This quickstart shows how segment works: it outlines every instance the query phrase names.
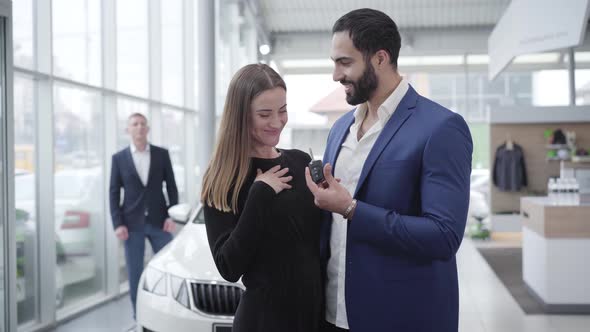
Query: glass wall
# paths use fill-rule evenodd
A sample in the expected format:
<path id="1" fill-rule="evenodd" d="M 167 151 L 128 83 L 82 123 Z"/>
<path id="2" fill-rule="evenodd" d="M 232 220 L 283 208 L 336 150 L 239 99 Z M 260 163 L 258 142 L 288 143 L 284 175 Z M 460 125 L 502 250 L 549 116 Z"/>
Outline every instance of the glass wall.
<path id="1" fill-rule="evenodd" d="M 13 8 L 13 58 L 14 66 L 18 66 L 23 68 L 32 69 L 34 65 L 33 42 L 34 35 L 33 12 L 33 0 L 20 0 L 12 2 Z"/>
<path id="2" fill-rule="evenodd" d="M 188 193 L 187 186 L 200 182 L 195 171 L 185 175 L 185 169 L 197 170 L 198 140 L 186 145 L 186 132 L 197 138 L 198 123 L 196 89 L 186 96 L 185 84 L 198 87 L 197 66 L 198 40 L 198 3 L 185 0 L 159 1 L 129 0 L 108 2 L 114 6 L 105 5 L 104 0 L 54 1 L 13 0 L 13 50 L 15 67 L 14 92 L 14 151 L 17 240 L 17 317 L 21 328 L 30 330 L 54 324 L 56 319 L 67 319 L 90 303 L 99 302 L 123 292 L 127 276 L 122 242 L 115 239 L 108 207 L 108 183 L 111 170 L 106 168 L 113 154 L 130 145 L 126 129 L 128 116 L 136 112 L 146 115 L 152 130 L 149 141 L 170 151 L 181 200 L 186 201 L 197 193 Z M 227 63 L 252 62 L 257 59 L 243 59 L 243 53 L 229 54 L 224 57 Z M 229 83 L 232 67 L 227 66 L 219 78 L 219 82 Z M 56 294 L 54 308 L 47 308 L 48 299 L 43 294 Z M 237 48 L 256 48 L 256 39 L 253 45 L 235 44 Z M 238 10 L 232 16 L 236 22 L 244 20 Z M 41 275 L 54 276 L 48 283 Z M 146 261 L 151 258 L 150 249 L 146 249 Z M 113 22 L 115 26 L 103 26 L 103 22 Z M 152 82 L 152 78 L 159 78 L 162 82 Z M 56 250 L 48 258 L 46 252 Z M 149 88 L 162 87 L 158 92 Z M 3 251 L 7 244 L 0 243 Z M 158 8 L 148 7 L 156 3 Z"/>
<path id="3" fill-rule="evenodd" d="M 164 102 L 176 105 L 182 105 L 184 101 L 183 98 L 183 36 L 182 32 L 183 14 L 183 0 L 167 0 L 161 2 L 162 22 L 162 99 Z"/>
<path id="4" fill-rule="evenodd" d="M 13 95 L 14 101 L 14 163 L 15 171 L 14 178 L 15 186 L 16 230 L 17 276 L 16 280 L 18 319 L 19 324 L 36 320 L 36 316 L 38 301 L 36 290 L 38 272 L 37 257 L 38 248 L 36 239 L 38 235 L 37 229 L 38 222 L 36 216 L 37 196 L 35 176 L 36 164 L 36 122 L 34 110 L 34 90 L 35 84 L 30 76 L 15 75 Z M 59 298 L 56 303 L 61 304 Z"/>
<path id="5" fill-rule="evenodd" d="M 581 51 L 577 51 L 575 54 L 575 63 L 576 67 L 575 72 L 576 103 L 576 105 L 590 105 L 590 52 Z"/>
<path id="6" fill-rule="evenodd" d="M 70 306 L 101 291 L 104 277 L 104 243 L 103 238 L 105 226 L 104 193 L 103 144 L 101 98 L 99 94 L 69 86 L 59 84 L 54 87 L 54 154 L 55 158 L 54 193 L 54 204 L 56 240 L 59 244 L 56 254 L 57 267 L 55 273 L 57 294 L 63 293 L 64 306 Z"/>
<path id="7" fill-rule="evenodd" d="M 548 102 L 541 100 L 538 96 L 546 89 L 542 78 L 545 72 L 505 72 L 493 81 L 488 80 L 487 72 L 480 71 L 467 73 L 458 71 L 445 73 L 412 72 L 405 75 L 416 90 L 423 95 L 452 110 L 461 114 L 470 122 L 486 122 L 490 111 L 498 107 L 511 106 L 548 106 L 543 104 Z M 567 84 L 561 90 L 556 92 L 560 94 L 567 93 Z M 562 103 L 557 96 L 556 103 Z"/>
<path id="8" fill-rule="evenodd" d="M 53 71 L 55 75 L 92 85 L 101 85 L 101 0 L 93 0 L 72 1 L 67 0 L 52 0 L 53 16 L 52 20 L 53 46 Z"/>
<path id="9" fill-rule="evenodd" d="M 221 20 L 215 22 L 216 26 L 216 55 L 216 66 L 215 70 L 216 86 L 216 114 L 221 115 L 228 86 L 232 76 L 233 70 L 231 60 L 231 47 L 230 32 L 232 24 L 232 6 L 237 4 L 232 4 L 227 0 L 216 2 L 216 8 L 217 16 L 221 16 Z M 223 17 L 218 13 L 224 13 Z"/>
<path id="10" fill-rule="evenodd" d="M 489 169 L 490 165 L 489 156 L 489 128 L 487 121 L 490 112 L 500 107 L 515 106 L 563 106 L 568 104 L 568 95 L 569 91 L 567 81 L 562 84 L 553 84 L 557 81 L 563 80 L 563 75 L 568 75 L 565 70 L 525 70 L 505 72 L 494 80 L 489 81 L 487 72 L 480 70 L 468 72 L 460 71 L 439 73 L 419 72 L 413 72 L 405 74 L 414 88 L 422 95 L 462 115 L 470 126 L 474 142 L 473 169 Z"/>
<path id="11" fill-rule="evenodd" d="M 253 22 L 249 22 L 243 18 L 240 14 L 239 4 L 234 1 L 228 0 L 224 0 L 216 2 L 217 6 L 216 11 L 224 15 L 218 15 L 220 19 L 216 21 L 216 43 L 216 60 L 217 64 L 216 69 L 216 92 L 217 96 L 216 101 L 216 107 L 218 114 L 221 114 L 223 108 L 225 97 L 229 83 L 234 73 L 243 66 L 258 61 L 255 57 L 256 52 L 252 52 L 252 48 L 257 48 L 256 43 L 256 39 L 251 38 Z"/>
<path id="12" fill-rule="evenodd" d="M 184 114 L 185 113 L 166 108 L 162 110 L 162 132 L 166 134 L 162 136 L 162 145 L 168 148 L 172 164 L 179 195 L 179 202 L 187 202 L 185 179 L 185 157 L 184 144 L 185 140 L 184 125 Z"/>
<path id="13" fill-rule="evenodd" d="M 122 92 L 130 94 L 144 97 L 148 96 L 149 80 L 148 64 L 149 60 L 148 45 L 148 37 L 149 33 L 148 24 L 148 1 L 140 0 L 126 0 L 124 1 L 117 1 L 117 68 L 117 89 Z"/>

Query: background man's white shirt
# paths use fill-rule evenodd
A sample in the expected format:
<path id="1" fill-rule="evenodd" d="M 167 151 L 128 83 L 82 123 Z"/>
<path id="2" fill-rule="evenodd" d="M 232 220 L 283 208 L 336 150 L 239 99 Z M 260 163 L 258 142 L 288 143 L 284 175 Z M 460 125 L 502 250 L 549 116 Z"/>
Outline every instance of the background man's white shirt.
<path id="1" fill-rule="evenodd" d="M 130 145 L 131 153 L 134 165 L 137 172 L 143 185 L 147 187 L 148 175 L 149 177 L 150 159 L 150 144 L 148 143 L 144 151 L 139 151 L 135 145 L 132 142 Z"/>

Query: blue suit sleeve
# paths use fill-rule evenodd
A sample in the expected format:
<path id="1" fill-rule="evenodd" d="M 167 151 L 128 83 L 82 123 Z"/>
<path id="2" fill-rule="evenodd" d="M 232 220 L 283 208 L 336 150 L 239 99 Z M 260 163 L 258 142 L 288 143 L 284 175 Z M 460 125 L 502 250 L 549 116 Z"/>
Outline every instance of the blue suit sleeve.
<path id="1" fill-rule="evenodd" d="M 110 211 L 114 229 L 122 225 L 125 225 L 121 209 L 120 202 L 121 189 L 123 186 L 117 158 L 113 155 L 111 165 L 111 170 L 109 190 L 109 195 Z"/>
<path id="2" fill-rule="evenodd" d="M 394 211 L 381 208 L 359 201 L 350 225 L 350 234 L 353 239 L 366 241 L 387 251 L 402 251 L 410 255 L 433 260 L 446 260 L 452 258 L 459 248 L 464 232 L 469 202 L 471 162 L 473 148 L 471 136 L 467 124 L 459 115 L 453 115 L 434 131 L 426 143 L 423 155 L 420 187 L 421 197 L 421 216 L 402 215 Z"/>

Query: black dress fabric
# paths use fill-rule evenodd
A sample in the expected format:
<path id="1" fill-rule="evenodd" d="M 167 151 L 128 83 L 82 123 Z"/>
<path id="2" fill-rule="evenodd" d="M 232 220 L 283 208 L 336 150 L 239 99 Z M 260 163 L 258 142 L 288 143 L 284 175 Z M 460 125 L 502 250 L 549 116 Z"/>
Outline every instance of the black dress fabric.
<path id="1" fill-rule="evenodd" d="M 323 292 L 320 273 L 319 246 L 321 211 L 314 205 L 313 196 L 306 185 L 304 171 L 311 159 L 307 154 L 298 150 L 281 150 L 279 158 L 269 159 L 253 158 L 247 179 L 239 195 L 239 215 L 205 206 L 204 213 L 209 243 L 216 265 L 221 275 L 228 281 L 235 282 L 241 277 L 246 289 L 242 297 L 234 319 L 233 332 L 273 332 L 277 331 L 294 332 L 313 332 L 318 330 L 323 303 Z M 254 182 L 257 168 L 265 171 L 276 165 L 289 168 L 288 175 L 294 176 L 289 184 L 293 187 L 276 194 L 270 186 L 260 181 Z"/>

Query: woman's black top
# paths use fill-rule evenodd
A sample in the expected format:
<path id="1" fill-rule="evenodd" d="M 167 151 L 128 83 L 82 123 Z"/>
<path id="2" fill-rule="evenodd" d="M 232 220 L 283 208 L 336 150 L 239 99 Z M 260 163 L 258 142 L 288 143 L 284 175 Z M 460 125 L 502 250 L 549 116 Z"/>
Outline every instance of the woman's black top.
<path id="1" fill-rule="evenodd" d="M 304 171 L 310 160 L 310 156 L 300 150 L 281 150 L 279 158 L 269 159 L 253 158 L 246 182 L 240 192 L 238 201 L 239 213 L 224 212 L 205 205 L 204 214 L 208 238 L 215 263 L 222 277 L 234 283 L 241 277 L 246 289 L 240 301 L 234 320 L 233 332 L 271 332 L 282 331 L 317 332 L 323 305 L 319 255 L 319 239 L 321 212 L 314 204 L 314 198 L 306 185 Z M 289 168 L 288 174 L 294 177 L 289 183 L 292 187 L 277 194 L 270 186 L 261 181 L 254 182 L 257 168 L 266 171 L 276 165 Z"/>

